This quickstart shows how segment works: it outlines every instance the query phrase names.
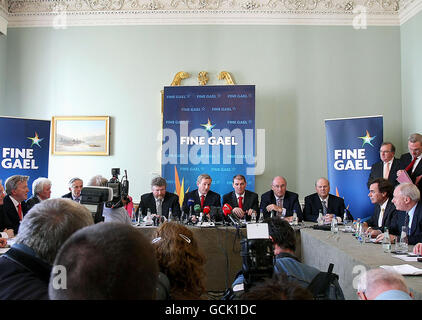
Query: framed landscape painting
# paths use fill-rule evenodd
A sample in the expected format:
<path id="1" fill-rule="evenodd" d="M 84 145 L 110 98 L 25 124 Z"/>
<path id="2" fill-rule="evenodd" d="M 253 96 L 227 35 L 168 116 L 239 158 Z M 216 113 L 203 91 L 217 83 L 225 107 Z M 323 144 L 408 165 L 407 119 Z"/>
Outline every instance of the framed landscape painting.
<path id="1" fill-rule="evenodd" d="M 57 155 L 109 155 L 109 116 L 54 116 L 52 119 L 52 154 Z"/>

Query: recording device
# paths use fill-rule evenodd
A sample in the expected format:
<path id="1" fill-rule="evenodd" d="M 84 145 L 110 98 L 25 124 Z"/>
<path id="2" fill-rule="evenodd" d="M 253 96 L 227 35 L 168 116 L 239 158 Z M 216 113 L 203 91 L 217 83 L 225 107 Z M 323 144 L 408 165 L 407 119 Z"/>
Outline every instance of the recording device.
<path id="1" fill-rule="evenodd" d="M 112 178 L 107 182 L 107 186 L 113 190 L 113 197 L 111 201 L 106 201 L 106 208 L 118 208 L 123 206 L 123 202 L 122 199 L 126 201 L 128 200 L 129 186 L 129 182 L 127 179 L 127 171 L 125 170 L 125 174 L 120 182 L 118 177 L 120 174 L 120 168 L 111 168 Z"/>
<path id="2" fill-rule="evenodd" d="M 274 260 L 273 245 L 271 239 L 268 238 L 268 224 L 260 224 L 258 225 L 254 225 L 260 228 L 266 227 L 266 231 L 263 232 L 263 238 L 259 238 L 256 234 L 253 235 L 248 231 L 247 239 L 243 239 L 240 241 L 241 247 L 242 267 L 242 271 L 244 278 L 244 290 L 245 292 L 255 284 L 273 276 L 274 268 Z"/>
<path id="3" fill-rule="evenodd" d="M 113 197 L 113 191 L 110 187 L 92 186 L 83 187 L 81 191 L 81 199 L 80 203 L 86 207 L 91 213 L 93 217 L 95 223 L 103 221 L 102 212 L 103 214 L 103 204 L 107 202 L 112 201 Z"/>

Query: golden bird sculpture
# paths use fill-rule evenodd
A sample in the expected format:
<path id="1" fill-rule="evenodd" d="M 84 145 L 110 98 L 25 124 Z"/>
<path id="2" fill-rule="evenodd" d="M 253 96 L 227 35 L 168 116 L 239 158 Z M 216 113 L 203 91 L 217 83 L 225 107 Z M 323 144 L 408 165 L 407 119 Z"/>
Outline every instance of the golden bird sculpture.
<path id="1" fill-rule="evenodd" d="M 218 79 L 221 80 L 226 80 L 226 83 L 229 84 L 233 85 L 235 84 L 230 73 L 226 71 L 221 71 L 218 76 Z"/>
<path id="2" fill-rule="evenodd" d="M 175 75 L 172 84 L 171 82 L 171 86 L 180 86 L 181 84 L 181 80 L 185 79 L 190 77 L 189 73 L 182 71 L 180 71 Z"/>

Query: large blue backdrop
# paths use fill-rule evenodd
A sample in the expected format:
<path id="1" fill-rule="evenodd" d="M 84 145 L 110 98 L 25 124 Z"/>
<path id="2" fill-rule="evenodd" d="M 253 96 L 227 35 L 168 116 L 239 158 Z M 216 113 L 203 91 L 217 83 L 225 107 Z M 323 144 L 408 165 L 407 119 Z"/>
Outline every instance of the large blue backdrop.
<path id="1" fill-rule="evenodd" d="M 328 178 L 330 182 L 332 193 L 336 192 L 338 196 L 344 198 L 346 207 L 348 207 L 354 219 L 360 218 L 365 219 L 373 214 L 373 206 L 368 197 L 368 193 L 367 182 L 372 164 L 376 162 L 380 161 L 379 152 L 380 147 L 383 141 L 383 119 L 380 115 L 373 117 L 369 117 L 342 119 L 325 120 L 326 130 Z"/>
<path id="2" fill-rule="evenodd" d="M 0 117 L 0 146 L 1 154 L 0 177 L 4 183 L 7 177 L 14 175 L 29 175 L 28 186 L 30 190 L 28 198 L 32 195 L 32 182 L 39 177 L 48 177 L 48 169 L 50 138 L 50 121 L 44 120 L 38 120 L 15 118 Z"/>
<path id="3" fill-rule="evenodd" d="M 167 181 L 169 191 L 178 193 L 182 202 L 185 193 L 196 188 L 196 180 L 199 174 L 208 173 L 213 179 L 211 189 L 216 192 L 222 194 L 232 191 L 232 177 L 237 174 L 242 174 L 246 177 L 249 190 L 254 190 L 255 178 L 253 174 L 247 175 L 254 166 L 255 126 L 255 86 L 249 85 L 228 85 L 226 86 L 180 86 L 164 87 L 163 121 L 162 162 L 162 175 Z"/>

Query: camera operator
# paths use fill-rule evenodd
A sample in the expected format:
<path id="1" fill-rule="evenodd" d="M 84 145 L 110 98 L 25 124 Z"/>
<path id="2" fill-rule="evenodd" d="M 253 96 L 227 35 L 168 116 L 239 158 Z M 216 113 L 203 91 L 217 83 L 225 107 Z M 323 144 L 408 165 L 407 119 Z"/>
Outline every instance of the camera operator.
<path id="1" fill-rule="evenodd" d="M 274 274 L 278 276 L 285 274 L 288 279 L 293 281 L 305 288 L 310 288 L 309 286 L 320 272 L 320 270 L 302 263 L 299 260 L 294 254 L 296 247 L 296 239 L 295 232 L 288 222 L 279 217 L 275 217 L 264 220 L 268 225 L 269 236 L 273 243 L 274 257 Z M 327 298 L 325 299 L 345 299 L 337 280 L 333 280 L 326 288 Z M 236 287 L 238 291 L 243 290 L 243 286 L 240 285 L 244 282 L 244 277 L 241 273 L 235 280 L 232 287 L 235 294 L 238 297 L 239 293 L 236 294 Z M 320 288 L 323 289 L 325 293 L 325 287 Z M 328 297 L 328 293 L 330 293 L 330 297 Z"/>
<path id="2" fill-rule="evenodd" d="M 104 204 L 102 216 L 104 217 L 104 222 L 118 222 L 127 224 L 131 224 L 131 220 L 127 212 L 123 206 L 120 206 L 112 208 L 108 207 Z M 89 180 L 88 185 L 88 186 L 92 186 L 107 187 L 108 185 L 108 181 L 107 179 L 100 175 L 96 175 Z"/>

